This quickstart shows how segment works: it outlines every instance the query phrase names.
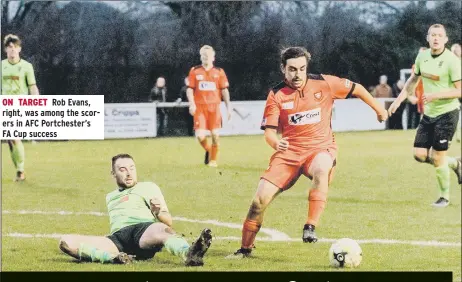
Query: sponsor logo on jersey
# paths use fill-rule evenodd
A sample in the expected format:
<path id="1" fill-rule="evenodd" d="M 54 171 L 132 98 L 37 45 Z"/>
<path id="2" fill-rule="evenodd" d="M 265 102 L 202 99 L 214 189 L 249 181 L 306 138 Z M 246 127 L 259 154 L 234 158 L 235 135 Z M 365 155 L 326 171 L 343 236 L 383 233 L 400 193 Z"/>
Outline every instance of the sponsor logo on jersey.
<path id="1" fill-rule="evenodd" d="M 199 90 L 206 91 L 215 91 L 217 88 L 215 82 L 204 81 L 200 81 L 199 84 Z"/>
<path id="2" fill-rule="evenodd" d="M 321 120 L 321 108 L 318 108 L 311 110 L 297 113 L 289 115 L 288 118 L 289 125 L 294 125 L 298 126 L 299 125 L 303 125 L 319 123 Z"/>

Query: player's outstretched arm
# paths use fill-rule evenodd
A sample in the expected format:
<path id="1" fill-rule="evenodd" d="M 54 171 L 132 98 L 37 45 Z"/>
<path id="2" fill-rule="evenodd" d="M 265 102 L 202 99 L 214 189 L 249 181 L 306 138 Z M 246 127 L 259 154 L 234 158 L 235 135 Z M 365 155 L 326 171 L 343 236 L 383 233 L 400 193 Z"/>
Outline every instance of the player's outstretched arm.
<path id="1" fill-rule="evenodd" d="M 194 92 L 192 88 L 187 88 L 186 92 L 188 101 L 189 103 L 189 111 L 192 116 L 194 116 L 196 109 L 196 107 L 194 99 Z"/>
<path id="2" fill-rule="evenodd" d="M 435 93 L 424 93 L 423 98 L 424 102 L 430 102 L 434 100 L 441 99 L 445 99 L 462 98 L 461 86 L 461 82 L 460 80 L 456 82 L 454 82 L 455 89 L 453 90 L 443 92 Z"/>
<path id="3" fill-rule="evenodd" d="M 389 108 L 388 111 L 389 115 L 390 115 L 394 114 L 399 107 L 403 101 L 407 99 L 409 95 L 413 94 L 418 83 L 421 77 L 416 75 L 412 72 L 410 77 L 409 78 L 406 82 L 402 90 L 398 96 Z"/>
<path id="4" fill-rule="evenodd" d="M 170 213 L 169 213 L 164 200 L 158 198 L 154 198 L 150 200 L 150 207 L 152 214 L 158 218 L 160 222 L 161 222 L 171 227 L 173 223 L 172 217 Z"/>
<path id="5" fill-rule="evenodd" d="M 377 116 L 377 118 L 379 122 L 386 121 L 388 117 L 388 114 L 386 110 L 361 84 L 356 84 L 356 86 L 352 94 L 356 97 L 361 99 L 362 100 L 367 104 L 376 112 Z"/>
<path id="6" fill-rule="evenodd" d="M 284 151 L 288 149 L 289 145 L 289 143 L 286 138 L 279 139 L 279 138 L 277 134 L 277 129 L 270 128 L 266 128 L 264 133 L 265 137 L 265 140 L 269 146 L 270 146 L 275 150 L 280 151 Z"/>
<path id="7" fill-rule="evenodd" d="M 233 109 L 230 100 L 230 96 L 229 89 L 227 88 L 223 89 L 222 88 L 222 93 L 223 101 L 224 101 L 227 108 L 228 118 L 228 120 L 230 120 Z"/>

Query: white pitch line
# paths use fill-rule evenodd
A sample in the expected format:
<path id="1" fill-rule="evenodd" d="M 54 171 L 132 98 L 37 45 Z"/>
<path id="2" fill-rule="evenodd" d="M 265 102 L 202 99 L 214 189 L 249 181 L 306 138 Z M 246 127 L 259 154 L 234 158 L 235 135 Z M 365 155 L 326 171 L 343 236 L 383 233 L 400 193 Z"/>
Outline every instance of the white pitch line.
<path id="1" fill-rule="evenodd" d="M 181 217 L 173 217 L 173 220 L 198 223 L 209 224 L 217 226 L 222 226 L 235 229 L 240 229 L 242 228 L 242 224 L 229 223 L 222 222 L 215 220 L 197 220 L 189 219 Z M 272 229 L 268 228 L 262 228 L 261 227 L 260 232 L 264 233 L 270 236 L 270 240 L 271 239 L 275 241 L 285 241 L 290 239 L 289 235 L 286 234 L 277 230 Z"/>
<path id="2" fill-rule="evenodd" d="M 392 239 L 357 239 L 356 241 L 360 244 L 399 244 L 421 246 L 453 247 L 461 247 L 461 242 L 455 242 L 427 241 L 394 240 Z M 79 215 L 102 216 L 107 216 L 107 213 L 97 212 L 80 212 L 60 211 L 56 212 L 34 211 L 21 210 L 19 211 L 12 211 L 4 210 L 2 214 L 18 214 L 22 215 L 29 214 L 58 215 Z M 269 228 L 261 228 L 262 233 L 272 236 L 270 237 L 257 237 L 256 241 L 279 242 L 300 242 L 303 240 L 296 238 L 291 238 L 285 233 Z M 222 226 L 234 229 L 241 229 L 242 225 L 240 224 L 222 222 L 215 220 L 201 220 L 189 219 L 182 217 L 173 217 L 174 220 L 181 221 L 199 223 L 209 224 L 218 226 Z M 33 234 L 13 233 L 9 233 L 1 236 L 20 238 L 59 238 L 66 234 Z M 214 240 L 223 240 L 238 241 L 242 238 L 233 236 L 229 236 L 227 237 L 214 237 Z M 339 239 L 320 238 L 317 242 L 324 243 L 331 243 Z"/>
<path id="3" fill-rule="evenodd" d="M 26 215 L 30 214 L 49 215 L 75 215 L 104 216 L 108 216 L 108 213 L 98 212 L 82 212 L 60 211 L 51 212 L 49 211 L 30 211 L 26 210 L 12 211 L 4 210 L 6 211 L 2 211 L 2 214 L 15 214 Z M 192 222 L 196 223 L 209 224 L 217 226 L 221 226 L 234 229 L 241 229 L 242 224 L 228 223 L 215 220 L 200 220 L 190 219 L 182 217 L 173 217 L 172 219 L 177 221 Z M 259 231 L 269 236 L 271 240 L 284 241 L 290 239 L 289 235 L 274 229 L 266 228 L 261 228 Z"/>
<path id="4" fill-rule="evenodd" d="M 453 242 L 426 241 L 403 241 L 399 240 L 377 239 L 367 239 L 363 240 L 355 240 L 360 244 L 398 244 L 409 245 L 424 246 L 447 247 L 461 247 L 461 243 Z M 35 234 L 13 233 L 8 233 L 4 235 L 4 237 L 25 238 L 47 238 L 58 239 L 64 236 L 68 235 L 85 236 L 80 234 L 59 234 L 55 233 L 51 234 Z M 290 238 L 283 240 L 274 239 L 267 237 L 257 237 L 256 240 L 258 241 L 273 242 L 302 242 L 302 239 Z M 213 240 L 219 240 L 238 241 L 242 239 L 240 237 L 230 236 L 222 237 L 218 236 L 213 238 Z M 331 239 L 321 238 L 317 241 L 320 243 L 333 243 L 338 239 Z"/>

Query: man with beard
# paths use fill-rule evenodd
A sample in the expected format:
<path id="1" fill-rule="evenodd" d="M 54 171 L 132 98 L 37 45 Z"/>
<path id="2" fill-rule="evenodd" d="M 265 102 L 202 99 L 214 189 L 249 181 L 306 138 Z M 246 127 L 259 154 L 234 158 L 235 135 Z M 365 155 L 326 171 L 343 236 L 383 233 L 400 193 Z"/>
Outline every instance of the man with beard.
<path id="1" fill-rule="evenodd" d="M 106 196 L 106 200 L 110 221 L 110 236 L 88 236 L 68 235 L 61 238 L 59 246 L 63 252 L 81 261 L 108 263 L 129 264 L 133 258 L 140 260 L 145 260 L 153 258 L 155 254 L 165 247 L 168 252 L 180 258 L 188 266 L 203 266 L 203 257 L 211 244 L 212 238 L 211 229 L 204 229 L 197 240 L 191 245 L 171 228 L 172 224 L 172 219 L 160 188 L 152 182 L 138 182 L 136 168 L 133 158 L 127 154 L 120 154 L 112 157 L 112 174 L 117 184 L 117 188 Z"/>

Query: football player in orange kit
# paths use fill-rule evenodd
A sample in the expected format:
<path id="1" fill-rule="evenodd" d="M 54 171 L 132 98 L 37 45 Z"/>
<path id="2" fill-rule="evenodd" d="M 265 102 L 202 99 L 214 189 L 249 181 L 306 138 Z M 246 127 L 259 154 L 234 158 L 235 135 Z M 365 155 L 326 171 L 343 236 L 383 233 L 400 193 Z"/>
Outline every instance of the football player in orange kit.
<path id="1" fill-rule="evenodd" d="M 230 102 L 229 83 L 226 75 L 223 69 L 214 66 L 215 56 L 215 50 L 210 46 L 204 45 L 200 50 L 201 65 L 191 68 L 188 77 L 187 97 L 190 104 L 189 108 L 190 114 L 194 116 L 194 127 L 197 139 L 206 152 L 204 163 L 212 167 L 217 167 L 217 161 L 219 145 L 219 130 L 222 126 L 222 118 L 220 108 L 222 97 L 226 105 L 228 121 L 231 119 L 231 114 L 233 110 Z M 209 130 L 212 138 L 212 146 L 209 145 L 206 134 Z"/>
<path id="2" fill-rule="evenodd" d="M 302 238 L 304 242 L 317 242 L 315 228 L 326 205 L 328 189 L 336 163 L 337 147 L 331 125 L 332 110 L 335 99 L 344 99 L 352 97 L 360 98 L 376 112 L 378 121 L 382 122 L 387 120 L 388 114 L 385 108 L 360 84 L 335 76 L 319 74 L 307 74 L 308 66 L 311 56 L 304 47 L 290 47 L 281 52 L 281 69 L 284 75 L 284 80 L 272 89 L 268 95 L 262 125 L 266 141 L 276 152 L 272 155 L 268 169 L 262 174 L 258 187 L 243 225 L 242 234 L 241 248 L 226 258 L 242 258 L 250 256 L 256 236 L 262 225 L 265 210 L 275 197 L 292 186 L 302 174 L 312 180 L 312 186 L 309 193 L 308 217 L 303 229 Z M 278 129 L 282 134 L 282 140 L 278 136 Z"/>

